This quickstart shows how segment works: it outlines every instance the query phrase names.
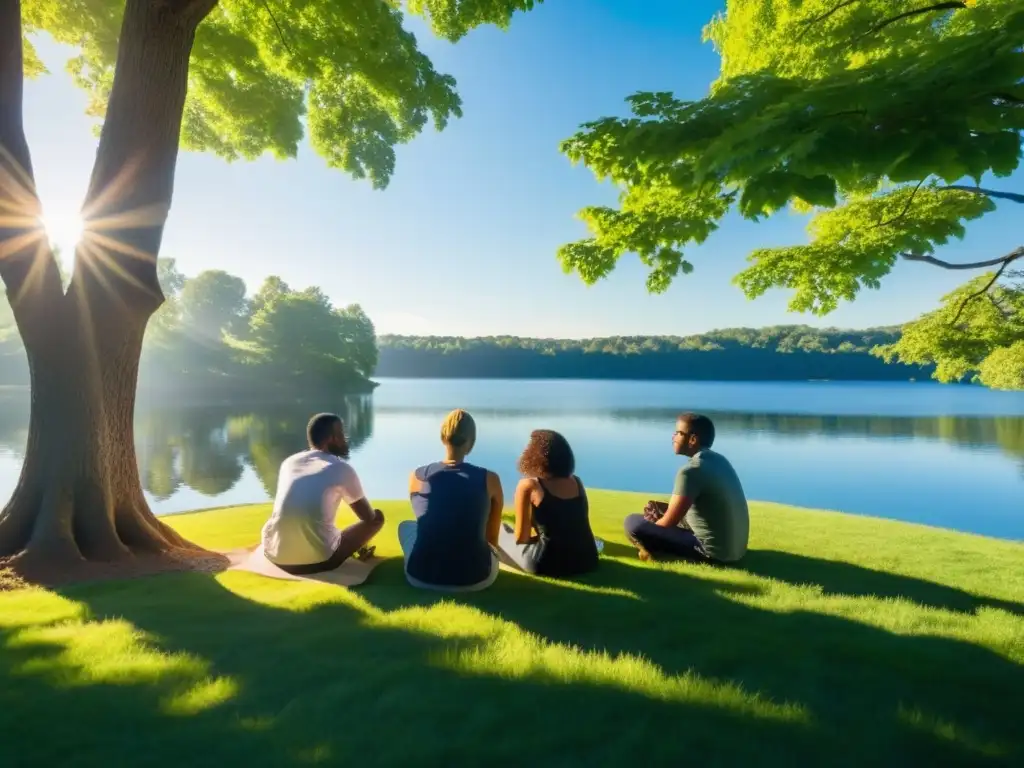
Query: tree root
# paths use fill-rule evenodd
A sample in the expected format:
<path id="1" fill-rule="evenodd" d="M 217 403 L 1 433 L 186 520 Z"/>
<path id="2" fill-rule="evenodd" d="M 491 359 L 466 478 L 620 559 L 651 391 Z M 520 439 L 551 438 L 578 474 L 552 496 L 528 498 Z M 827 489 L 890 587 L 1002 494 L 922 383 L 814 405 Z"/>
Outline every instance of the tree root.
<path id="1" fill-rule="evenodd" d="M 218 573 L 228 569 L 230 562 L 226 556 L 215 552 L 178 550 L 157 554 L 146 554 L 117 562 L 56 560 L 30 547 L 12 558 L 0 559 L 0 591 L 34 586 L 55 587 L 75 583 L 133 579 L 165 573 L 184 572 Z"/>
<path id="2" fill-rule="evenodd" d="M 162 573 L 187 571 L 218 572 L 225 570 L 229 564 L 227 557 L 189 542 L 154 516 L 145 503 L 123 505 L 114 515 L 71 499 L 70 495 L 50 490 L 34 508 L 22 502 L 30 497 L 16 495 L 0 519 L 0 591 L 36 585 L 50 587 L 76 582 L 134 578 Z M 26 516 L 30 520 L 27 538 L 24 529 Z"/>

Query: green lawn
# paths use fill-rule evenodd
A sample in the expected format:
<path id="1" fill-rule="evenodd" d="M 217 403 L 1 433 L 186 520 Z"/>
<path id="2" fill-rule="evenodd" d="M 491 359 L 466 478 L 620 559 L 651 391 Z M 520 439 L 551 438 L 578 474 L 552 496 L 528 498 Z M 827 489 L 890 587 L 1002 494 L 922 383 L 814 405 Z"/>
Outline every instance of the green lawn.
<path id="1" fill-rule="evenodd" d="M 393 525 L 409 513 L 407 503 L 383 504 L 390 522 L 377 547 L 388 560 L 358 590 L 266 579 L 246 573 L 168 575 L 132 581 L 0 594 L 0 766 L 269 766 L 358 763 L 369 765 L 869 765 L 1022 764 L 1024 754 L 1024 545 L 890 522 L 758 503 L 752 506 L 752 550 L 740 569 L 640 564 L 620 533 L 620 517 L 641 507 L 645 496 L 592 491 L 593 523 L 607 544 L 600 572 L 573 584 L 503 573 L 490 591 L 454 599 L 414 591 L 404 584 Z M 178 530 L 209 547 L 228 548 L 254 543 L 268 508 L 250 507 L 173 518 Z"/>

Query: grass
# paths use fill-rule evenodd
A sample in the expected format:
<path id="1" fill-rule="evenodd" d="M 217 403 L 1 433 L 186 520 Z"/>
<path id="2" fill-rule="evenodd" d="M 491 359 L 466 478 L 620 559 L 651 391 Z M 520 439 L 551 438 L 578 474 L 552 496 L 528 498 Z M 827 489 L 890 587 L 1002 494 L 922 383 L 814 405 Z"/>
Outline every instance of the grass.
<path id="1" fill-rule="evenodd" d="M 751 551 L 740 569 L 641 564 L 620 533 L 621 516 L 643 506 L 643 495 L 592 491 L 592 517 L 607 546 L 600 571 L 571 584 L 503 572 L 491 590 L 454 599 L 415 591 L 405 585 L 393 526 L 409 512 L 406 503 L 384 504 L 390 524 L 378 541 L 378 553 L 391 558 L 354 592 L 326 585 L 270 580 L 246 573 L 172 574 L 135 581 L 0 593 L 0 766 L 124 766 L 443 765 L 733 765 L 949 765 L 1020 764 L 1024 757 L 1024 545 L 898 523 L 754 503 Z M 172 517 L 170 522 L 185 535 L 211 547 L 228 548 L 254 543 L 268 508 L 259 506 Z"/>

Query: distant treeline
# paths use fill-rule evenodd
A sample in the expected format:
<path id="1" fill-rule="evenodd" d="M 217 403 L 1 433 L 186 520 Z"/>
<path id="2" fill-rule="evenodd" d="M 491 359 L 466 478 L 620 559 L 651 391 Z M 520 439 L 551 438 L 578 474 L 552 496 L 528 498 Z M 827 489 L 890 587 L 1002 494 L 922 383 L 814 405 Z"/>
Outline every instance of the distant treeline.
<path id="1" fill-rule="evenodd" d="M 900 327 L 883 327 L 860 330 L 822 329 L 796 325 L 718 330 L 694 336 L 642 336 L 583 339 L 537 339 L 506 336 L 477 338 L 384 335 L 378 338 L 379 359 L 375 374 L 380 377 L 471 378 L 566 378 L 664 380 L 803 380 L 818 379 L 863 381 L 928 380 L 932 368 L 887 363 L 869 353 L 873 347 L 892 343 L 900 337 Z"/>

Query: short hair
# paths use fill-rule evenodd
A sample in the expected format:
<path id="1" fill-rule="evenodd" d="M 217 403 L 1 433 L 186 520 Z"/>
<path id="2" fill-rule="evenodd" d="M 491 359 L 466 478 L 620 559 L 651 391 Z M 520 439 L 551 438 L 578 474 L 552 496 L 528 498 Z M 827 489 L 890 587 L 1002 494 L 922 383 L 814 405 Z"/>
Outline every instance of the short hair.
<path id="1" fill-rule="evenodd" d="M 518 467 L 523 476 L 566 478 L 573 476 L 575 468 L 574 454 L 567 440 L 560 433 L 550 430 L 534 430 L 531 434 L 527 445 L 519 459 Z"/>
<path id="2" fill-rule="evenodd" d="M 307 440 L 310 447 L 319 447 L 331 437 L 336 424 L 343 425 L 341 418 L 337 414 L 329 413 L 320 413 L 313 416 L 308 423 L 307 428 Z"/>
<path id="3" fill-rule="evenodd" d="M 690 433 L 696 436 L 702 448 L 711 448 L 714 442 L 716 433 L 714 425 L 711 419 L 704 415 L 691 412 L 686 412 L 678 415 L 678 421 L 685 423 L 688 427 Z"/>
<path id="4" fill-rule="evenodd" d="M 475 442 L 476 434 L 475 421 L 469 413 L 462 409 L 456 409 L 447 415 L 441 426 L 441 442 L 456 448 L 461 448 L 469 446 Z"/>

